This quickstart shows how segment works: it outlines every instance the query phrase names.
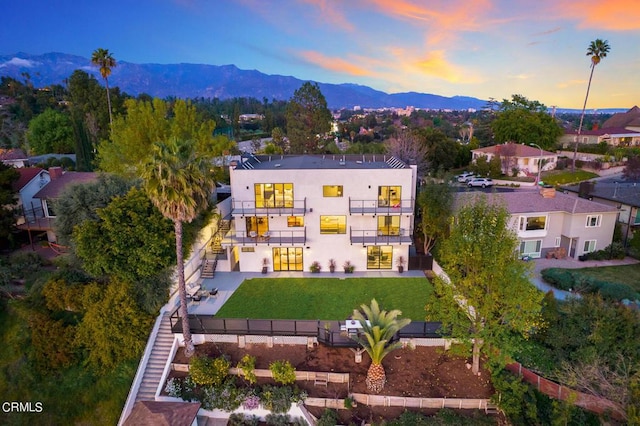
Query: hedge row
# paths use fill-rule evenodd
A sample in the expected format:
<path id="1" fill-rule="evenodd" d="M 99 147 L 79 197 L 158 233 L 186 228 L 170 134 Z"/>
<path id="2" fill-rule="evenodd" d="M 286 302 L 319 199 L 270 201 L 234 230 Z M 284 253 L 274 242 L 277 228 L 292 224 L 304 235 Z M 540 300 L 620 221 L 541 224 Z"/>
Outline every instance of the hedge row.
<path id="1" fill-rule="evenodd" d="M 609 282 L 585 275 L 579 272 L 566 269 L 556 268 L 549 268 L 541 271 L 541 275 L 544 281 L 559 289 L 567 291 L 575 291 L 581 293 L 600 293 L 603 298 L 609 300 L 620 301 L 624 299 L 633 300 L 640 300 L 640 294 L 627 285 L 615 282 Z"/>

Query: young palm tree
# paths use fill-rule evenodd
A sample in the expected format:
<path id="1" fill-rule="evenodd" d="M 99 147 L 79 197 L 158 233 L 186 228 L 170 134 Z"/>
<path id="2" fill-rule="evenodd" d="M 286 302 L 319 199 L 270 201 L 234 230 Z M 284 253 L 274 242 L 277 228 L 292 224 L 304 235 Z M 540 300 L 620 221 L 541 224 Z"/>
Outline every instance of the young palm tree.
<path id="1" fill-rule="evenodd" d="M 109 113 L 110 123 L 112 125 L 112 111 L 110 97 L 109 87 L 108 82 L 108 78 L 111 73 L 111 69 L 116 66 L 116 61 L 113 56 L 107 49 L 99 48 L 93 52 L 91 59 L 91 63 L 99 67 L 100 74 L 104 78 L 106 87 Z"/>
<path id="2" fill-rule="evenodd" d="M 391 351 L 397 349 L 401 346 L 400 342 L 391 343 L 390 340 L 398 331 L 410 323 L 411 319 L 400 319 L 396 318 L 402 313 L 398 310 L 386 311 L 381 311 L 377 301 L 374 298 L 369 306 L 365 305 L 361 305 L 361 311 L 355 310 L 352 318 L 361 322 L 364 338 L 360 337 L 355 338 L 358 342 L 369 355 L 371 359 L 371 364 L 368 370 L 367 377 L 365 382 L 369 391 L 373 393 L 378 393 L 382 391 L 386 382 L 386 376 L 382 361 Z"/>
<path id="3" fill-rule="evenodd" d="M 183 223 L 192 221 L 201 211 L 207 207 L 210 195 L 215 185 L 213 177 L 209 170 L 210 165 L 206 158 L 198 155 L 195 149 L 195 142 L 188 140 L 173 139 L 165 143 L 157 142 L 153 145 L 151 154 L 147 162 L 143 166 L 141 175 L 144 181 L 144 187 L 149 197 L 162 214 L 174 222 L 175 233 L 179 296 L 180 302 L 179 313 L 181 318 L 185 347 L 185 354 L 188 358 L 194 353 L 194 347 L 188 321 L 186 290 L 184 272 L 183 247 Z"/>
<path id="4" fill-rule="evenodd" d="M 574 148 L 574 152 L 572 164 L 572 172 L 574 172 L 576 163 L 577 153 L 577 148 L 579 143 L 587 101 L 589 95 L 590 87 L 595 66 L 599 64 L 603 58 L 605 58 L 610 49 L 610 47 L 607 40 L 596 39 L 589 44 L 586 55 L 591 57 L 591 68 L 589 80 L 580 120 Z"/>

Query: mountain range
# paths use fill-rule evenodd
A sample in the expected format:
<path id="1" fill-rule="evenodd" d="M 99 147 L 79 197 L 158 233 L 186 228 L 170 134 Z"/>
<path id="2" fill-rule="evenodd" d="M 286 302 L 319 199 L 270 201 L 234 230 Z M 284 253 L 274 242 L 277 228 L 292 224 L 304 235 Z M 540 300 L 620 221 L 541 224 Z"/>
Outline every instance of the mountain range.
<path id="1" fill-rule="evenodd" d="M 109 77 L 110 86 L 117 86 L 122 91 L 134 96 L 144 93 L 157 97 L 195 98 L 199 97 L 224 99 L 239 97 L 249 97 L 272 100 L 288 100 L 305 81 L 291 76 L 269 75 L 256 70 L 243 70 L 233 65 L 218 66 L 214 65 L 181 63 L 177 64 L 141 64 L 119 61 Z M 483 108 L 488 102 L 477 98 L 463 96 L 446 97 L 432 94 L 412 92 L 390 94 L 361 85 L 351 84 L 333 84 L 317 82 L 331 109 L 360 107 L 365 108 L 406 107 L 461 110 Z M 97 68 L 91 65 L 89 58 L 62 53 L 49 53 L 37 55 L 20 52 L 13 54 L 0 56 L 0 76 L 8 76 L 23 82 L 23 73 L 28 73 L 35 87 L 43 87 L 53 84 L 62 84 L 77 69 L 83 70 L 102 81 Z"/>

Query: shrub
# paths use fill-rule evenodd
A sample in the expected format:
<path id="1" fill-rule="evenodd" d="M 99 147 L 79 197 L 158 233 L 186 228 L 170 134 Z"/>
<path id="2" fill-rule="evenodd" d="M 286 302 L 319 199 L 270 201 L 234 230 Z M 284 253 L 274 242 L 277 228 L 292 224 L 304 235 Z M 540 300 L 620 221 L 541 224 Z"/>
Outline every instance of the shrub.
<path id="1" fill-rule="evenodd" d="M 10 264 L 15 275 L 25 277 L 30 274 L 40 271 L 47 262 L 41 255 L 36 252 L 20 252 L 13 254 L 10 258 Z"/>
<path id="2" fill-rule="evenodd" d="M 541 270 L 541 276 L 544 281 L 555 287 L 563 290 L 567 290 L 571 289 L 575 286 L 573 272 L 565 269 L 555 268 L 549 268 Z"/>
<path id="3" fill-rule="evenodd" d="M 290 416 L 286 414 L 275 414 L 271 413 L 266 415 L 265 420 L 267 424 L 267 425 L 278 426 L 289 426 L 290 422 Z"/>
<path id="4" fill-rule="evenodd" d="M 256 416 L 250 416 L 240 413 L 234 413 L 229 416 L 228 422 L 228 426 L 258 426 L 260 423 L 260 418 Z"/>
<path id="5" fill-rule="evenodd" d="M 580 260 L 602 260 L 619 259 L 623 259 L 626 255 L 624 247 L 621 242 L 615 242 L 603 249 L 588 253 L 580 256 Z"/>
<path id="6" fill-rule="evenodd" d="M 604 299 L 619 301 L 624 300 L 622 299 L 635 300 L 640 299 L 640 295 L 627 285 L 626 284 L 606 282 L 602 282 L 598 290 Z"/>
<path id="7" fill-rule="evenodd" d="M 296 380 L 295 369 L 288 360 L 277 360 L 270 363 L 269 368 L 272 374 L 274 380 L 279 383 L 286 384 L 293 384 Z"/>
<path id="8" fill-rule="evenodd" d="M 289 411 L 292 403 L 298 403 L 304 400 L 307 396 L 305 392 L 301 392 L 298 388 L 292 388 L 289 386 L 281 386 L 281 387 L 270 385 L 265 385 L 260 395 L 260 400 L 264 408 L 275 413 L 285 413 Z"/>
<path id="9" fill-rule="evenodd" d="M 177 397 L 175 398 L 181 397 L 182 391 L 182 387 L 181 382 L 179 379 L 175 378 L 171 378 L 166 382 L 164 390 L 170 397 Z"/>
<path id="10" fill-rule="evenodd" d="M 190 363 L 189 375 L 190 375 L 196 384 L 205 386 L 210 385 L 216 386 L 222 384 L 224 380 L 227 376 L 229 371 L 230 365 L 229 361 L 223 357 L 219 357 L 214 359 L 207 356 L 199 356 L 192 359 Z"/>
<path id="11" fill-rule="evenodd" d="M 317 422 L 317 426 L 335 426 L 338 422 L 338 416 L 336 411 L 335 410 L 325 409 L 320 418 L 319 418 Z"/>
<path id="12" fill-rule="evenodd" d="M 244 395 L 244 400 L 242 403 L 242 407 L 246 410 L 251 410 L 258 409 L 260 405 L 260 397 L 254 392 L 256 391 L 251 390 Z"/>
<path id="13" fill-rule="evenodd" d="M 321 270 L 321 266 L 319 262 L 318 261 L 314 261 L 310 266 L 310 271 L 313 273 L 319 273 Z"/>
<path id="14" fill-rule="evenodd" d="M 246 380 L 251 384 L 255 384 L 257 382 L 257 378 L 255 374 L 255 368 L 256 358 L 246 353 L 242 358 L 237 364 L 237 368 L 241 370 L 244 378 Z"/>
<path id="15" fill-rule="evenodd" d="M 200 400 L 204 409 L 218 409 L 231 412 L 239 408 L 245 399 L 242 391 L 236 387 L 233 378 L 230 378 L 222 384 L 218 386 L 209 386 L 204 388 L 202 392 L 202 396 Z"/>

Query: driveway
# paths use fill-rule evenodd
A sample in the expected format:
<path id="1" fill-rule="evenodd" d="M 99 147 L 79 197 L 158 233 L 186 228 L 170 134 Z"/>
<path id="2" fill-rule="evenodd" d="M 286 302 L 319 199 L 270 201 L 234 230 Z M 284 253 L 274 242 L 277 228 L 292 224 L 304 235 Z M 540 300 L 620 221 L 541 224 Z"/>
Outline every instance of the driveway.
<path id="1" fill-rule="evenodd" d="M 561 259 L 548 259 L 544 258 L 531 260 L 534 264 L 532 283 L 538 288 L 545 293 L 551 290 L 556 298 L 560 300 L 564 300 L 569 297 L 580 297 L 570 292 L 557 289 L 550 286 L 542 280 L 540 273 L 543 269 L 555 267 L 557 268 L 576 269 L 580 268 L 606 266 L 619 266 L 639 263 L 640 261 L 629 257 L 621 260 L 613 260 L 595 261 L 591 260 L 585 261 L 581 261 L 569 258 Z"/>

